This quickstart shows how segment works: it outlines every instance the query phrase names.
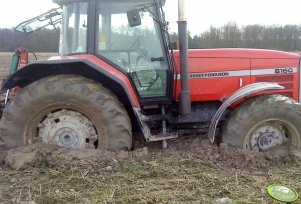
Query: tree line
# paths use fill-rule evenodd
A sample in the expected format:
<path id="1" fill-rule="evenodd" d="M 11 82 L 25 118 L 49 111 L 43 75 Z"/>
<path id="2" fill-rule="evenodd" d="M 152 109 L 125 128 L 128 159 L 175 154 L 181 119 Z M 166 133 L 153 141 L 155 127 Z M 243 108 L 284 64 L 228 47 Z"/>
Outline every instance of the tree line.
<path id="1" fill-rule="evenodd" d="M 191 36 L 190 32 L 188 36 L 189 46 L 190 49 L 205 48 L 248 48 L 265 49 L 269 49 L 287 51 L 301 51 L 301 25 L 268 26 L 256 25 L 248 25 L 241 28 L 235 23 L 229 23 L 218 28 L 212 26 L 206 31 L 198 35 Z M 174 32 L 171 36 L 174 41 L 177 36 Z"/>
<path id="2" fill-rule="evenodd" d="M 51 29 L 44 29 L 28 34 L 23 33 L 15 31 L 11 29 L 0 29 L 0 52 L 13 52 L 16 48 L 20 47 L 24 47 L 32 51 L 37 52 L 58 52 L 59 48 L 59 30 Z"/>
<path id="3" fill-rule="evenodd" d="M 192 49 L 215 48 L 247 48 L 270 49 L 289 51 L 301 51 L 301 25 L 268 26 L 256 25 L 248 25 L 241 28 L 235 23 L 229 23 L 221 27 L 212 27 L 198 35 L 193 36 L 189 32 L 189 48 Z M 0 29 L 0 52 L 12 52 L 18 47 L 25 47 L 35 52 L 57 52 L 59 45 L 59 30 L 44 29 L 30 34 L 25 34 L 8 29 Z M 171 37 L 172 41 L 177 41 L 177 34 L 172 32 Z"/>

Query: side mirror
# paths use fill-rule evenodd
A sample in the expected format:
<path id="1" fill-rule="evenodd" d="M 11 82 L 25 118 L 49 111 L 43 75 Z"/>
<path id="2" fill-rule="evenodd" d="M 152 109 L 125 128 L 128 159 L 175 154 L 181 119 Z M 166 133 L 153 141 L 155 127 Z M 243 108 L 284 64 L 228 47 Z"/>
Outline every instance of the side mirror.
<path id="1" fill-rule="evenodd" d="M 130 26 L 130 27 L 134 27 L 142 25 L 141 24 L 141 19 L 140 14 L 138 9 L 135 9 L 127 11 L 127 14 L 128 22 Z"/>

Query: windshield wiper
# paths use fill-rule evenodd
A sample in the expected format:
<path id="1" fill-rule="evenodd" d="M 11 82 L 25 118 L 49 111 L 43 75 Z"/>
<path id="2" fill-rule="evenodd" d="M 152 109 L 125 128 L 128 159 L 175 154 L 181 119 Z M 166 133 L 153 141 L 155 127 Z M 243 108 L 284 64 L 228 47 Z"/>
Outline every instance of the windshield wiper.
<path id="1" fill-rule="evenodd" d="M 166 23 L 160 20 L 149 8 L 150 7 L 144 8 L 147 9 L 147 10 L 155 21 L 160 25 L 161 25 L 161 26 L 165 32 L 166 30 L 167 32 L 167 27 L 168 23 Z"/>
<path id="2" fill-rule="evenodd" d="M 166 23 L 160 20 L 150 9 L 150 7 L 155 6 L 157 6 L 155 5 L 160 3 L 158 2 L 156 3 L 154 3 L 146 5 L 140 5 L 140 9 L 139 7 L 136 9 L 143 11 L 148 11 L 151 16 L 154 20 L 155 21 L 162 27 L 165 32 L 167 32 L 168 29 L 167 28 L 168 23 Z"/>

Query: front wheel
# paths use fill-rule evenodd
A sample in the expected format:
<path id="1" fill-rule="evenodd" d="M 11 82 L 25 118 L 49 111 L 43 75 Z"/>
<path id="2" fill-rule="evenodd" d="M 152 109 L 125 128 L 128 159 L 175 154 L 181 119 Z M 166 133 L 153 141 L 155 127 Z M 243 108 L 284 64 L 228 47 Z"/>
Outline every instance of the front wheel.
<path id="1" fill-rule="evenodd" d="M 245 149 L 261 151 L 265 151 L 275 147 L 279 147 L 284 144 L 288 144 L 298 149 L 301 149 L 301 127 L 300 123 L 301 117 L 301 105 L 290 98 L 279 95 L 265 95 L 253 98 L 236 107 L 230 115 L 223 128 L 222 141 L 230 146 Z"/>
<path id="2" fill-rule="evenodd" d="M 9 149 L 33 143 L 42 143 L 51 144 L 74 149 L 83 149 L 88 148 L 108 150 L 113 151 L 126 150 L 130 150 L 132 143 L 131 123 L 127 113 L 123 106 L 114 94 L 97 82 L 79 76 L 67 75 L 58 75 L 41 79 L 24 88 L 19 92 L 16 95 L 5 108 L 0 123 L 0 139 L 4 144 L 5 149 Z"/>

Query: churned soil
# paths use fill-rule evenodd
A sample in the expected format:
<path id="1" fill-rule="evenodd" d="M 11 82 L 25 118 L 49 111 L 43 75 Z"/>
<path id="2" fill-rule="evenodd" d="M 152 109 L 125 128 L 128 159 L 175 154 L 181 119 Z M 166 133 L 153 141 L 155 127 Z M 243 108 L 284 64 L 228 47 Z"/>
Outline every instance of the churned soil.
<path id="1" fill-rule="evenodd" d="M 52 145 L 44 144 L 33 144 L 3 152 L 2 157 L 0 157 L 0 163 L 17 170 L 23 170 L 30 167 L 44 166 L 53 167 L 65 165 L 67 163 L 70 165 L 82 165 L 113 162 L 114 160 L 121 161 L 146 159 L 146 158 L 159 155 L 165 156 L 171 153 L 180 154 L 189 154 L 195 158 L 204 161 L 210 162 L 215 165 L 222 166 L 233 169 L 242 169 L 250 171 L 255 171 L 258 169 L 266 169 L 276 164 L 291 164 L 298 161 L 298 156 L 294 154 L 294 151 L 277 150 L 266 152 L 258 152 L 232 148 L 224 144 L 220 144 L 219 146 L 210 143 L 207 139 L 201 140 L 198 138 L 187 143 L 187 139 L 183 138 L 170 142 L 169 148 L 163 150 L 157 145 L 151 144 L 150 147 L 141 147 L 129 152 L 128 151 L 114 152 L 92 149 L 76 150 L 72 150 Z"/>
<path id="2" fill-rule="evenodd" d="M 266 187 L 271 183 L 279 183 L 289 185 L 300 192 L 301 188 L 300 170 L 301 164 L 293 150 L 262 153 L 230 148 L 223 144 L 219 146 L 212 144 L 203 137 L 189 137 L 169 141 L 169 148 L 162 150 L 159 143 L 140 144 L 132 152 L 110 152 L 90 149 L 82 150 L 71 150 L 43 144 L 35 144 L 4 152 L 0 158 L 0 199 L 5 203 L 19 202 L 50 203 L 213 203 L 216 198 L 229 197 L 233 203 L 275 203 L 266 193 Z"/>

